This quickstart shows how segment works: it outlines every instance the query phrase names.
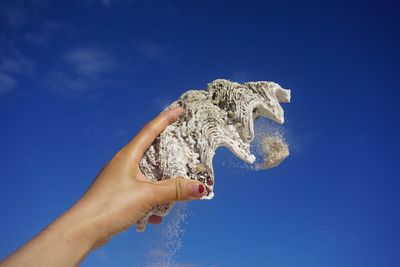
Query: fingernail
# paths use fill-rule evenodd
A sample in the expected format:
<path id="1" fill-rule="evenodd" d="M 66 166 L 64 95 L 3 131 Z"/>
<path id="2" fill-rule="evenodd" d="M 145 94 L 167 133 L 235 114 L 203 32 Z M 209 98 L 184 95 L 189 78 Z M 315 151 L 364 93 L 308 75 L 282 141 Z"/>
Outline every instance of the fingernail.
<path id="1" fill-rule="evenodd" d="M 205 189 L 204 186 L 205 185 L 200 184 L 198 187 L 198 191 L 201 195 L 203 193 Z"/>
<path id="2" fill-rule="evenodd" d="M 202 184 L 192 184 L 191 186 L 192 192 L 192 196 L 196 197 L 200 197 L 204 195 L 205 190 L 205 186 Z"/>
<path id="3" fill-rule="evenodd" d="M 173 120 L 177 120 L 181 114 L 183 110 L 181 107 L 178 107 L 174 108 L 168 111 L 171 113 L 169 113 L 170 115 L 173 119 Z"/>

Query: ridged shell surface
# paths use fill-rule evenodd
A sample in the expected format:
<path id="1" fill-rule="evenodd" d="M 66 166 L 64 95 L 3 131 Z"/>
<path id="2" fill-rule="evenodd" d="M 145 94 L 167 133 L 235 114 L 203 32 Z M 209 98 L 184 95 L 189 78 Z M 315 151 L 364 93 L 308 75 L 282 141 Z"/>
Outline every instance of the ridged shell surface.
<path id="1" fill-rule="evenodd" d="M 211 199 L 214 194 L 213 189 L 215 185 L 212 162 L 216 149 L 221 146 L 227 147 L 238 157 L 246 162 L 251 163 L 255 162 L 255 157 L 250 151 L 250 144 L 254 137 L 254 119 L 259 116 L 265 117 L 282 124 L 284 120 L 284 112 L 279 102 L 290 102 L 290 90 L 284 89 L 276 83 L 263 81 L 246 83 L 242 84 L 222 79 L 218 79 L 208 84 L 208 88 L 204 90 L 190 90 L 186 92 L 176 101 L 169 106 L 167 110 L 179 106 L 184 109 L 179 119 L 167 127 L 149 148 L 141 160 L 140 169 L 150 180 L 157 181 L 177 177 L 199 180 L 205 184 L 208 192 L 204 199 Z M 166 203 L 152 208 L 145 217 L 137 223 L 137 231 L 143 231 L 151 215 L 165 216 L 171 208 L 174 203 Z"/>

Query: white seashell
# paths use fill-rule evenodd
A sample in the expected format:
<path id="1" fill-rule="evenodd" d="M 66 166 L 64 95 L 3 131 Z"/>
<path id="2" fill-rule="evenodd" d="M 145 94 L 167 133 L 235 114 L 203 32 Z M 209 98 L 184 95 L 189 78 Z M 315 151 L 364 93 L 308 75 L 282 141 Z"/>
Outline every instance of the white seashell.
<path id="1" fill-rule="evenodd" d="M 176 101 L 169 106 L 166 110 L 179 106 L 183 108 L 182 116 L 175 122 L 167 127 L 147 151 L 141 160 L 140 167 L 141 171 L 153 181 L 157 181 L 177 177 L 199 180 L 205 184 L 208 192 L 204 199 L 209 199 L 213 198 L 214 176 L 212 162 L 216 149 L 221 146 L 227 147 L 238 157 L 246 162 L 251 163 L 255 162 L 255 156 L 250 153 L 250 144 L 254 138 L 254 119 L 260 115 L 282 124 L 284 120 L 284 112 L 279 102 L 290 102 L 290 91 L 273 82 L 260 81 L 241 84 L 222 79 L 218 79 L 208 84 L 208 88 L 204 90 L 191 90 L 186 92 Z M 174 203 L 158 205 L 149 211 L 147 215 L 137 223 L 137 231 L 144 231 L 148 218 L 152 215 L 166 216 Z M 209 179 L 213 183 L 206 184 Z"/>

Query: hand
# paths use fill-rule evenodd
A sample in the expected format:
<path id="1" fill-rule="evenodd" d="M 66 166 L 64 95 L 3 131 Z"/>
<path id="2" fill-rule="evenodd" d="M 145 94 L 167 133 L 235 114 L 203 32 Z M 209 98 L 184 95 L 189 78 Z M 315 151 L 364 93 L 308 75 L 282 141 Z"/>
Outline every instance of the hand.
<path id="1" fill-rule="evenodd" d="M 153 207 L 158 204 L 174 201 L 198 199 L 206 194 L 204 185 L 198 181 L 179 178 L 171 179 L 158 182 L 152 182 L 139 170 L 139 164 L 144 154 L 148 148 L 165 128 L 170 124 L 176 120 L 182 111 L 180 107 L 163 113 L 146 125 L 134 139 L 114 156 L 101 172 L 80 201 L 78 205 L 86 209 L 92 210 L 96 219 L 96 223 L 101 232 L 97 238 L 100 242 L 129 227 L 144 217 L 147 212 Z M 154 215 L 149 218 L 149 223 L 161 223 L 162 217 Z"/>
<path id="2" fill-rule="evenodd" d="M 182 111 L 180 107 L 163 113 L 146 125 L 134 139 L 117 153 L 103 169 L 89 188 L 78 202 L 33 239 L 0 263 L 0 267 L 11 266 L 75 266 L 83 259 L 85 255 L 93 249 L 103 244 L 114 235 L 128 228 L 141 219 L 155 205 L 167 202 L 198 199 L 206 194 L 205 186 L 198 181 L 180 178 L 165 180 L 158 182 L 153 182 L 143 175 L 139 168 L 139 164 L 144 153 L 162 131 L 170 124 L 176 120 Z M 151 216 L 149 223 L 161 223 L 161 216 Z"/>

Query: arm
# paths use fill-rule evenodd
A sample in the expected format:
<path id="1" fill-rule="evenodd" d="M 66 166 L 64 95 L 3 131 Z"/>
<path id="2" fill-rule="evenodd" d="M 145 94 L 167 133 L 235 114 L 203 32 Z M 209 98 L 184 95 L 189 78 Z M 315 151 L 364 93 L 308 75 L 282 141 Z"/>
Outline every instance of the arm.
<path id="1" fill-rule="evenodd" d="M 197 181 L 180 178 L 166 180 L 158 182 L 151 182 L 140 172 L 139 163 L 144 153 L 158 135 L 171 123 L 176 120 L 182 110 L 177 108 L 163 113 L 146 125 L 134 139 L 118 152 L 99 174 L 89 188 L 77 203 L 31 240 L 0 263 L 0 267 L 17 266 L 76 266 L 92 250 L 106 243 L 111 237 L 120 232 L 127 229 L 139 220 L 155 205 L 166 202 L 198 199 L 205 194 L 204 185 Z M 162 219 L 157 216 L 150 217 L 150 223 L 159 223 Z"/>

